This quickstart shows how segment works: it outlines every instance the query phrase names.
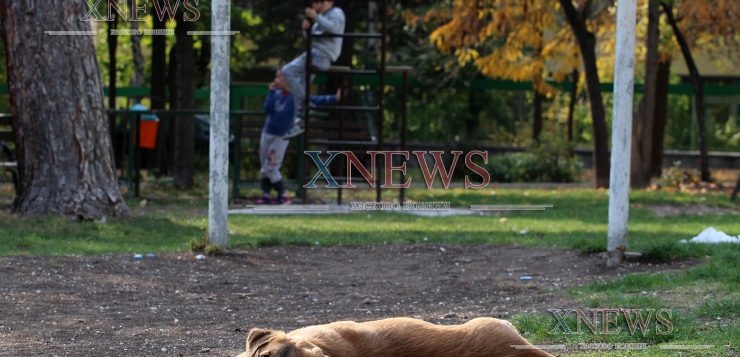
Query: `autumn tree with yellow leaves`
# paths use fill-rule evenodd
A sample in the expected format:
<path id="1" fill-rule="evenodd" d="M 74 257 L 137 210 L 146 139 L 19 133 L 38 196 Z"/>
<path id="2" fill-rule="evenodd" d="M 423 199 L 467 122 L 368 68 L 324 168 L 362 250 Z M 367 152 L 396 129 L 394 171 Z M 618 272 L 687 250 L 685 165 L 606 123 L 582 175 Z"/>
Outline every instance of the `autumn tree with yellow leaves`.
<path id="1" fill-rule="evenodd" d="M 672 30 L 690 74 L 691 82 L 694 90 L 700 153 L 700 168 L 702 181 L 711 181 L 711 176 L 708 163 L 708 152 L 705 123 L 705 111 L 703 87 L 703 81 L 695 62 L 692 52 L 698 49 L 710 54 L 724 53 L 729 54 L 728 58 L 737 58 L 738 43 L 740 39 L 738 28 L 740 20 L 740 2 L 736 0 L 685 0 L 681 1 L 673 0 L 660 0 L 660 5 Z"/>
<path id="2" fill-rule="evenodd" d="M 607 129 L 596 58 L 596 36 L 591 28 L 608 6 L 587 1 L 575 5 L 569 0 L 482 0 L 470 1 L 456 0 L 447 8 L 434 9 L 427 13 L 427 20 L 432 19 L 446 18 L 446 22 L 431 34 L 430 39 L 441 51 L 455 54 L 461 63 L 473 62 L 485 76 L 518 81 L 533 81 L 535 90 L 533 138 L 537 136 L 541 127 L 541 96 L 553 90 L 546 83 L 545 79 L 563 80 L 579 66 L 578 53 L 581 53 L 591 107 L 594 144 L 594 158 L 597 187 L 608 187 L 609 167 Z M 562 24 L 564 17 L 570 25 L 570 29 Z M 561 6 L 565 16 L 561 16 Z"/>

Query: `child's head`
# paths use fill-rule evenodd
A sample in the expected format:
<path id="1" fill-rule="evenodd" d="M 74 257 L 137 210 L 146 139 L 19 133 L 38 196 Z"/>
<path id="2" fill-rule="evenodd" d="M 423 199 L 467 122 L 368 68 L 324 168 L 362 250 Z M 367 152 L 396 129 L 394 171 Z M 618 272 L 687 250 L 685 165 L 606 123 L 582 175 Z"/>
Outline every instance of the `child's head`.
<path id="1" fill-rule="evenodd" d="M 313 0 L 312 5 L 313 9 L 317 11 L 320 14 L 326 13 L 328 11 L 334 6 L 334 1 L 332 0 Z"/>
<path id="2" fill-rule="evenodd" d="M 285 91 L 289 90 L 286 83 L 281 69 L 277 69 L 275 75 L 275 77 L 274 82 L 276 87 L 281 90 Z"/>

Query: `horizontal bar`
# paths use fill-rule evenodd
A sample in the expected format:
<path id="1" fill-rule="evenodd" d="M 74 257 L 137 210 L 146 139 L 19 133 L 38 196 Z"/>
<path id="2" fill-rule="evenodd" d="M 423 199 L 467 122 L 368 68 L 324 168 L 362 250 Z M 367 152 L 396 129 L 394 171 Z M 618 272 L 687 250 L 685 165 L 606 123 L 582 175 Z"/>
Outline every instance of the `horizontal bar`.
<path id="1" fill-rule="evenodd" d="M 369 107 L 367 106 L 313 106 L 308 108 L 311 110 L 326 111 L 378 111 L 380 107 L 376 106 Z"/>
<path id="2" fill-rule="evenodd" d="M 312 37 L 317 38 L 335 38 L 339 37 L 344 38 L 358 38 L 379 39 L 384 36 L 380 33 L 347 33 L 339 34 L 325 33 L 323 34 L 312 34 Z"/>
<path id="3" fill-rule="evenodd" d="M 374 146 L 378 144 L 378 141 L 362 141 L 340 140 L 330 140 L 324 139 L 326 140 L 309 140 L 308 144 L 331 145 L 335 145 L 356 146 Z"/>
<path id="4" fill-rule="evenodd" d="M 150 114 L 159 115 L 209 115 L 210 111 L 192 109 L 188 110 L 153 110 L 141 111 L 135 110 L 117 109 L 115 110 L 108 110 L 108 113 L 123 114 L 131 114 L 152 115 Z M 261 116 L 266 115 L 260 111 L 231 111 L 229 115 L 236 116 Z"/>
<path id="5" fill-rule="evenodd" d="M 376 75 L 380 74 L 380 70 L 376 69 L 370 70 L 348 69 L 338 69 L 330 68 L 327 70 L 312 70 L 312 73 L 327 74 L 333 74 L 356 75 Z"/>

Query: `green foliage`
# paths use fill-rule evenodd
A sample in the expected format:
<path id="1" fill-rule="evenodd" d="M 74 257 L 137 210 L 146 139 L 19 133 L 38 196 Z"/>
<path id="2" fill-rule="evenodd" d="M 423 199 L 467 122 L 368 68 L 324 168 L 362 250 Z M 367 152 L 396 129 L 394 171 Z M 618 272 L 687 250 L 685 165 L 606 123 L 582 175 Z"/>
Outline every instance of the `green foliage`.
<path id="1" fill-rule="evenodd" d="M 491 173 L 493 182 L 574 182 L 580 179 L 582 168 L 582 164 L 576 157 L 571 155 L 569 146 L 566 141 L 544 134 L 540 142 L 532 144 L 526 152 L 505 154 L 489 159 L 489 169 Z"/>

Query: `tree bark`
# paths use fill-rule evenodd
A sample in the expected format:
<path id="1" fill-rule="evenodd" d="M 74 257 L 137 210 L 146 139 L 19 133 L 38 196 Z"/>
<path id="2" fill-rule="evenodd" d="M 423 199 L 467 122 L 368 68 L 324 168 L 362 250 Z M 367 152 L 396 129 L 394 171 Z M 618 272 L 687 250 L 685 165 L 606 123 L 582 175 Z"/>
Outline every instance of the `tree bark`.
<path id="1" fill-rule="evenodd" d="M 658 66 L 656 84 L 656 94 L 652 135 L 653 133 L 652 144 L 651 175 L 658 178 L 662 172 L 665 130 L 667 122 L 668 106 L 668 95 L 670 75 L 671 60 L 668 60 L 659 62 Z"/>
<path id="2" fill-rule="evenodd" d="M 567 21 L 572 29 L 580 50 L 586 76 L 587 86 L 587 91 L 590 103 L 592 118 L 592 125 L 594 141 L 594 151 L 593 156 L 597 188 L 604 188 L 609 186 L 609 154 L 605 113 L 597 67 L 595 50 L 596 40 L 595 34 L 587 30 L 586 21 L 587 8 L 576 10 L 571 0 L 559 0 Z"/>
<path id="3" fill-rule="evenodd" d="M 152 110 L 159 110 L 166 109 L 167 97 L 166 98 L 167 77 L 166 37 L 161 35 L 153 35 L 152 40 L 151 74 L 150 83 L 151 91 L 150 96 Z M 160 125 L 157 136 L 157 146 L 155 158 L 155 165 L 158 169 L 160 175 L 165 175 L 169 173 L 170 169 L 168 157 L 169 153 L 168 136 L 169 128 L 171 120 L 164 117 L 160 119 Z M 165 30 L 165 23 L 158 18 L 158 16 L 153 16 L 153 28 L 156 30 Z"/>
<path id="4" fill-rule="evenodd" d="M 108 110 L 116 110 L 117 88 L 117 58 L 118 36 L 113 36 L 113 30 L 117 29 L 118 17 L 114 12 L 113 17 L 113 21 L 108 22 L 108 29 L 107 40 L 109 61 L 108 66 Z M 108 122 L 111 142 L 114 142 L 116 130 L 117 113 L 108 113 Z M 113 165 L 115 170 L 115 151 L 114 153 Z M 119 146 L 122 148 L 125 146 Z"/>
<path id="5" fill-rule="evenodd" d="M 96 219 L 126 215 L 128 210 L 121 196 L 112 164 L 111 145 L 104 103 L 103 88 L 92 37 L 86 36 L 63 36 L 49 37 L 43 31 L 91 31 L 89 23 L 78 20 L 88 12 L 82 0 L 33 0 L 21 1 L 1 0 L 0 5 L 0 18 L 4 34 L 13 120 L 16 133 L 19 170 L 21 185 L 14 211 L 23 216 L 34 216 L 56 214 L 82 219 Z"/>
<path id="6" fill-rule="evenodd" d="M 690 77 L 695 94 L 695 101 L 699 136 L 700 156 L 699 163 L 700 161 L 701 180 L 705 182 L 711 181 L 711 174 L 709 169 L 708 156 L 708 148 L 706 136 L 705 121 L 705 111 L 703 85 L 701 77 L 692 55 L 689 45 L 682 32 L 678 26 L 677 21 L 673 13 L 673 6 L 667 3 L 661 2 L 662 7 L 679 45 L 683 56 L 690 73 Z"/>
<path id="7" fill-rule="evenodd" d="M 543 117 L 542 110 L 544 95 L 540 94 L 536 88 L 534 91 L 533 104 L 533 124 L 532 137 L 533 141 L 538 141 L 542 130 L 543 124 Z"/>
<path id="8" fill-rule="evenodd" d="M 192 30 L 192 23 L 184 20 L 180 14 L 177 19 L 176 35 L 177 43 L 175 48 L 177 60 L 176 59 L 174 83 L 177 90 L 175 95 L 176 109 L 181 110 L 195 109 L 195 80 L 193 76 L 195 65 L 195 55 L 192 36 L 186 33 Z M 195 127 L 195 122 L 192 115 L 177 115 L 174 124 L 174 180 L 175 186 L 181 189 L 189 189 L 193 187 L 194 181 Z"/>
<path id="9" fill-rule="evenodd" d="M 653 147 L 652 143 L 653 137 L 652 131 L 654 126 L 658 66 L 659 56 L 658 52 L 660 11 L 658 0 L 649 0 L 648 7 L 648 20 L 646 46 L 647 50 L 645 68 L 645 75 L 643 95 L 632 123 L 633 130 L 632 134 L 631 173 L 631 188 L 643 188 L 649 185 L 651 176 L 652 152 Z"/>
<path id="10" fill-rule="evenodd" d="M 577 101 L 577 93 L 578 89 L 579 73 L 577 69 L 572 72 L 572 86 L 570 94 L 571 95 L 570 100 L 567 119 L 567 135 L 568 143 L 572 144 L 574 139 L 574 125 L 573 123 L 575 106 Z"/>
<path id="11" fill-rule="evenodd" d="M 138 33 L 139 27 L 139 23 L 136 21 L 130 21 L 130 25 L 132 32 L 131 38 L 132 54 L 134 67 L 134 71 L 132 76 L 131 85 L 134 87 L 139 87 L 143 85 L 144 81 L 144 60 L 141 47 L 141 37 Z"/>

